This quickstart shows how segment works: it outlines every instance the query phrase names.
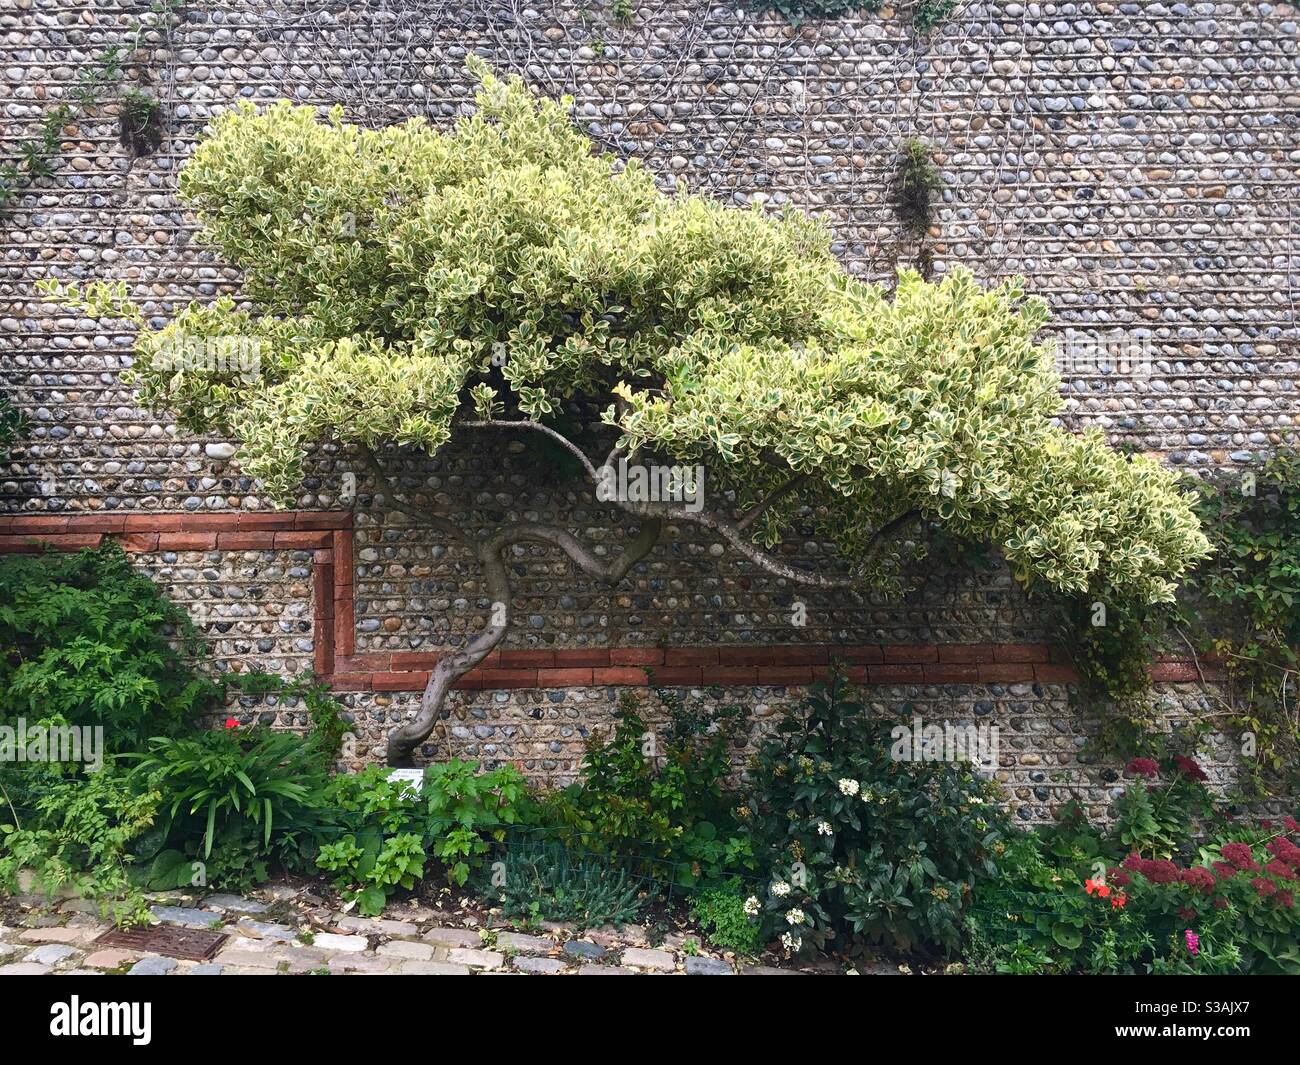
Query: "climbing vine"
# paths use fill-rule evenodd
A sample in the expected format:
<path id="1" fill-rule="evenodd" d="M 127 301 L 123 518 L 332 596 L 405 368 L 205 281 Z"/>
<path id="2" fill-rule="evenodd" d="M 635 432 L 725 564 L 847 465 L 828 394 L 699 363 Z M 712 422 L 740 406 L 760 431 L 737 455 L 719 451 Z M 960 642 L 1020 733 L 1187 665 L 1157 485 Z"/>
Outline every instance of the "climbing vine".
<path id="1" fill-rule="evenodd" d="M 1117 753 L 1132 754 L 1150 739 L 1149 661 L 1160 648 L 1193 654 L 1203 674 L 1214 669 L 1224 681 L 1210 688 L 1218 710 L 1198 727 L 1239 737 L 1244 766 L 1243 790 L 1251 797 L 1295 787 L 1300 781 L 1300 452 L 1286 449 L 1254 469 L 1209 478 L 1198 487 L 1197 516 L 1215 552 L 1182 586 L 1177 603 L 1163 606 L 1091 602 L 1087 596 L 1058 602 L 1059 642 L 1069 650 L 1082 679 L 1081 692 L 1086 703 L 1101 710 L 1102 746 Z"/>
<path id="2" fill-rule="evenodd" d="M 71 102 L 59 104 L 44 113 L 36 134 L 19 142 L 12 158 L 0 163 L 0 216 L 5 213 L 14 197 L 33 182 L 54 174 L 54 161 L 67 134 L 67 127 L 86 117 L 92 110 L 105 102 L 111 89 L 123 80 L 127 66 L 142 49 L 147 30 L 166 26 L 170 17 L 183 6 L 184 0 L 154 0 L 145 19 L 136 21 L 127 28 L 127 43 L 106 47 L 80 72 L 77 86 L 71 94 Z M 141 90 L 129 89 L 122 95 L 122 142 L 137 155 L 157 147 L 161 139 L 158 123 L 161 108 L 157 100 Z"/>
<path id="3" fill-rule="evenodd" d="M 1204 492 L 1199 507 L 1202 524 L 1216 552 L 1203 564 L 1172 621 L 1180 637 L 1222 669 L 1226 679 L 1224 707 L 1228 728 L 1242 737 L 1243 755 L 1257 770 L 1254 784 L 1261 789 L 1268 780 L 1285 776 L 1292 787 L 1300 778 L 1300 594 L 1300 452 L 1285 449 L 1256 469 L 1220 478 Z"/>
<path id="4" fill-rule="evenodd" d="M 8 461 L 10 451 L 14 444 L 27 431 L 27 421 L 23 414 L 9 402 L 6 396 L 0 393 L 0 462 Z"/>

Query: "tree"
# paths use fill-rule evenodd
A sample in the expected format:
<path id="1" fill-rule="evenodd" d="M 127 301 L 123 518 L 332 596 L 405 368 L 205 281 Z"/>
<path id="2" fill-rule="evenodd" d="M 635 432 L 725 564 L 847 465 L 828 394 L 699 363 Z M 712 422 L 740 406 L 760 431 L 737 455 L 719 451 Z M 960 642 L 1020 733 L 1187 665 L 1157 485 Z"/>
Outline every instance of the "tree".
<path id="1" fill-rule="evenodd" d="M 482 569 L 491 609 L 480 632 L 436 664 L 416 716 L 391 733 L 389 759 L 400 764 L 432 729 L 451 685 L 496 647 L 510 624 L 511 585 L 502 552 L 526 540 L 555 546 L 584 573 L 614 584 L 677 527 L 697 523 L 755 565 L 792 583 L 825 587 L 896 586 L 927 525 L 998 547 L 1026 587 L 1157 602 L 1171 598 L 1175 580 L 1208 549 L 1176 477 L 1153 460 L 1113 452 L 1096 432 L 1071 437 L 1051 421 L 1061 407 L 1051 348 L 1035 341 L 1047 310 L 1013 281 L 983 291 L 968 272 L 955 269 L 935 285 L 903 271 L 892 295 L 850 277 L 832 256 L 825 228 L 802 214 L 736 210 L 694 195 L 664 196 L 643 166 L 598 155 L 566 119 L 572 100 L 542 101 L 476 63 L 478 111 L 443 133 L 418 120 L 372 132 L 282 102 L 260 113 L 248 103 L 217 118 L 181 175 L 181 193 L 197 212 L 207 241 L 243 271 L 248 310 L 228 298 L 188 308 L 157 329 L 125 302 L 125 286 L 92 285 L 79 297 L 51 284 L 48 294 L 140 321 L 135 376 L 145 402 L 174 412 L 182 427 L 240 440 L 242 465 L 277 502 L 291 499 L 310 448 L 326 439 L 353 448 L 382 485 L 393 449 L 437 452 L 462 433 L 503 445 L 513 433 L 544 437 L 571 455 L 600 493 L 641 523 L 619 557 L 603 559 L 566 528 L 520 521 L 477 532 L 416 508 L 389 484 L 387 500 L 470 550 Z M 836 545 L 843 565 L 816 573 L 771 552 L 795 524 Z M 622 475 L 627 466 L 702 470 L 703 485 L 662 483 L 670 498 L 639 498 Z M 256 344 L 255 366 L 177 357 L 234 337 Z"/>

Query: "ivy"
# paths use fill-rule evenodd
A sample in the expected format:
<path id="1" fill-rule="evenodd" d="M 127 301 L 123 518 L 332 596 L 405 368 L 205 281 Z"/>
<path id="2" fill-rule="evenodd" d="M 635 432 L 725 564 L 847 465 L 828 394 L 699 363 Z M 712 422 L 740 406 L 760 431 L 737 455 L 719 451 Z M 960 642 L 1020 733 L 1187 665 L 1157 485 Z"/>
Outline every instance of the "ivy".
<path id="1" fill-rule="evenodd" d="M 1285 449 L 1257 468 L 1219 478 L 1204 490 L 1197 510 L 1215 552 L 1200 568 L 1173 620 L 1178 630 L 1198 652 L 1210 655 L 1223 669 L 1227 680 L 1224 709 L 1228 729 L 1242 733 L 1243 752 L 1257 771 L 1250 782 L 1257 790 L 1287 774 L 1295 784 L 1300 753 L 1300 603 L 1300 452 Z"/>

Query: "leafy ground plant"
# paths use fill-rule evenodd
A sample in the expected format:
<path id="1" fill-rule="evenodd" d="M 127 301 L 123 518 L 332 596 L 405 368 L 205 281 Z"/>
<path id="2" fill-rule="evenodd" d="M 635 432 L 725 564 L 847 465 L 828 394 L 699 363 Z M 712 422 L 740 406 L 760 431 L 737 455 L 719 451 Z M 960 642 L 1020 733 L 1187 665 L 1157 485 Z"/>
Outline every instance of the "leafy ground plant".
<path id="1" fill-rule="evenodd" d="M 759 904 L 758 897 L 746 891 L 744 884 L 738 877 L 717 888 L 701 891 L 693 897 L 691 904 L 692 915 L 707 935 L 710 942 L 716 947 L 747 955 L 757 955 L 764 945 L 762 931 L 758 920 Z"/>
<path id="2" fill-rule="evenodd" d="M 621 925 L 636 921 L 647 901 L 642 880 L 602 856 L 582 851 L 562 841 L 523 836 L 508 840 L 500 849 L 493 852 L 496 857 L 474 884 L 483 897 L 507 917 L 572 922 L 586 929 L 607 924 Z"/>
<path id="3" fill-rule="evenodd" d="M 154 822 L 160 798 L 157 791 L 138 788 L 125 772 L 109 766 L 87 775 L 64 773 L 57 767 L 44 766 L 15 780 L 15 773 L 0 776 L 0 890 L 13 893 L 26 889 L 48 894 L 67 893 L 98 900 L 102 914 L 125 926 L 148 920 L 148 906 L 130 878 L 137 844 Z M 30 883 L 23 883 L 24 873 L 32 878 Z"/>
<path id="4" fill-rule="evenodd" d="M 393 891 L 414 889 L 426 874 L 426 864 L 432 860 L 441 865 L 449 882 L 462 886 L 483 862 L 492 841 L 500 841 L 532 808 L 523 776 L 511 765 L 480 773 L 477 761 L 454 760 L 427 768 L 418 787 L 410 781 L 390 778 L 388 770 L 371 766 L 357 774 L 340 774 L 331 781 L 326 802 L 335 820 L 328 834 L 334 837 L 320 846 L 316 865 L 335 876 L 335 884 L 365 915 L 379 915 Z"/>
<path id="5" fill-rule="evenodd" d="M 663 689 L 657 693 L 668 715 L 664 727 L 650 728 L 635 696 L 625 696 L 611 734 L 593 733 L 588 743 L 578 782 L 551 801 L 549 810 L 592 851 L 608 852 L 646 876 L 687 888 L 718 881 L 751 863 L 750 848 L 732 812 L 733 797 L 726 785 L 731 772 L 730 745 L 744 719 L 740 707 L 709 708 L 700 700 L 691 702 Z"/>
<path id="6" fill-rule="evenodd" d="M 132 774 L 141 787 L 156 791 L 161 797 L 159 848 L 151 872 L 154 877 L 193 874 L 195 862 L 205 883 L 234 890 L 267 879 L 270 859 L 293 861 L 318 826 L 327 780 L 311 748 L 296 734 L 257 727 L 242 729 L 230 718 L 226 728 L 179 738 L 158 737 L 150 741 L 146 752 L 132 757 L 137 763 Z"/>

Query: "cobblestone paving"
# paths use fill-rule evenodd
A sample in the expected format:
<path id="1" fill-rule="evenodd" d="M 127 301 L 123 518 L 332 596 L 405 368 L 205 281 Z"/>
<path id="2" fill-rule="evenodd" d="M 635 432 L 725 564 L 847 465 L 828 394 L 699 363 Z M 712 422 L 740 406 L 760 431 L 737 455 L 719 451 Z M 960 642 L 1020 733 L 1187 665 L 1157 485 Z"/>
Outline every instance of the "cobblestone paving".
<path id="1" fill-rule="evenodd" d="M 325 907 L 306 889 L 273 884 L 247 898 L 226 894 L 160 899 L 151 908 L 156 922 L 181 928 L 205 928 L 228 935 L 212 960 L 194 961 L 100 944 L 96 940 L 111 927 L 92 903 L 77 899 L 51 903 L 39 896 L 9 898 L 8 914 L 0 924 L 0 975 L 480 975 L 796 975 L 840 973 L 845 967 L 828 962 L 799 967 L 743 958 L 707 948 L 698 934 L 670 933 L 652 945 L 643 926 L 582 930 L 550 923 L 526 932 L 504 927 L 468 927 L 464 915 L 415 904 L 390 908 L 381 919 L 362 918 Z M 884 963 L 860 971 L 875 974 L 898 973 L 898 967 Z"/>

